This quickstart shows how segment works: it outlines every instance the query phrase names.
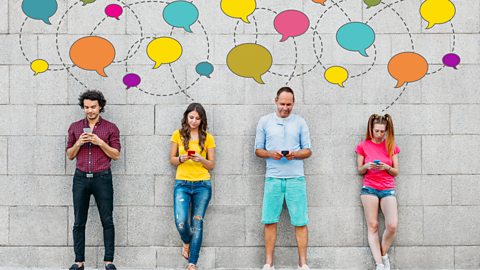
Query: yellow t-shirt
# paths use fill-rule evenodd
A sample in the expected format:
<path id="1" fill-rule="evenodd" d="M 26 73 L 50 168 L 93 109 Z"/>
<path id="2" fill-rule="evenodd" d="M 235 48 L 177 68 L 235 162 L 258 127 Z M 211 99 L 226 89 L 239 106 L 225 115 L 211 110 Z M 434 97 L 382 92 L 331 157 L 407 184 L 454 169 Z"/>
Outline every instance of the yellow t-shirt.
<path id="1" fill-rule="evenodd" d="M 192 160 L 187 160 L 177 166 L 176 175 L 176 179 L 179 180 L 197 181 L 206 180 L 210 180 L 210 176 L 209 172 L 200 162 L 196 162 Z M 189 141 L 189 150 L 193 150 L 197 153 L 201 154 L 202 157 L 206 158 L 207 153 L 207 149 L 211 148 L 215 148 L 215 142 L 213 136 L 207 132 L 204 146 L 204 150 L 200 153 L 201 149 L 199 144 L 199 140 Z M 179 155 L 188 154 L 184 147 L 183 140 L 180 135 L 180 130 L 176 130 L 171 137 L 171 142 L 177 143 Z"/>

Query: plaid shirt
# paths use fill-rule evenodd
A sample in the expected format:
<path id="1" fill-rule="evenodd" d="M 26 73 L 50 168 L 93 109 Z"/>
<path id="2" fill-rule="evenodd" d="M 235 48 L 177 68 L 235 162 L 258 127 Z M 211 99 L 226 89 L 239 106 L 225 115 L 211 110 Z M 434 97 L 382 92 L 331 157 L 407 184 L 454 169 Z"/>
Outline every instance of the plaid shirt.
<path id="1" fill-rule="evenodd" d="M 110 158 L 104 153 L 100 147 L 91 143 L 86 143 L 81 146 L 76 158 L 76 168 L 84 172 L 99 172 L 110 168 Z M 119 130 L 115 124 L 103 119 L 99 116 L 99 120 L 93 129 L 93 133 L 96 135 L 110 146 L 120 151 L 121 147 L 119 137 Z M 89 127 L 88 120 L 85 118 L 71 124 L 68 130 L 68 136 L 67 149 L 71 148 L 76 142 L 83 132 L 83 128 Z"/>

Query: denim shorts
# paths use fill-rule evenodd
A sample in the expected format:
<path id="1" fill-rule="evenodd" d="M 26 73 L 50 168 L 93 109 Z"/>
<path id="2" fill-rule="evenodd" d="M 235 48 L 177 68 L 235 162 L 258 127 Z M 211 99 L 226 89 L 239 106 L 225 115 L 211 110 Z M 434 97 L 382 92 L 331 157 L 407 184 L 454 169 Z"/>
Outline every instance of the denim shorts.
<path id="1" fill-rule="evenodd" d="M 272 224 L 278 222 L 282 211 L 283 202 L 286 201 L 286 202 L 290 217 L 290 221 L 293 226 L 305 226 L 308 222 L 308 214 L 307 197 L 305 177 L 289 178 L 278 178 L 268 177 L 265 179 L 265 183 L 262 213 L 262 224 Z"/>
<path id="2" fill-rule="evenodd" d="M 396 193 L 395 189 L 392 189 L 380 190 L 365 186 L 363 186 L 361 190 L 360 196 L 361 195 L 371 195 L 376 196 L 380 199 L 390 196 L 395 196 L 396 194 Z"/>

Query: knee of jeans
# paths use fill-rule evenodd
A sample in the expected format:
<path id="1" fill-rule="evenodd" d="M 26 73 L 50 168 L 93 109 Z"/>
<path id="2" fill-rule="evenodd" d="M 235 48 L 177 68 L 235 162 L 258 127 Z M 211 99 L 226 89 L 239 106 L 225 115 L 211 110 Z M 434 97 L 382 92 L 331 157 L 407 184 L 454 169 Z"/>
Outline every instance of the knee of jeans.
<path id="1" fill-rule="evenodd" d="M 110 217 L 102 218 L 101 221 L 103 227 L 105 228 L 109 227 L 113 227 L 114 225 L 113 218 L 111 215 Z"/>
<path id="2" fill-rule="evenodd" d="M 203 217 L 199 215 L 195 215 L 193 218 L 192 225 L 192 230 L 201 230 L 203 226 L 203 221 L 204 221 Z"/>

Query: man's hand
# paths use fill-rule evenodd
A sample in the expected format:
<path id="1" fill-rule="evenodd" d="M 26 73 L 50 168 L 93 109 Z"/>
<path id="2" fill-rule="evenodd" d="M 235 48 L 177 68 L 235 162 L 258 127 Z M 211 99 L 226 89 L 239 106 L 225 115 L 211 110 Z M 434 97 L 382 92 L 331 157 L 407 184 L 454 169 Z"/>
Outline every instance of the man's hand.
<path id="1" fill-rule="evenodd" d="M 101 146 L 106 143 L 95 134 L 91 133 L 88 134 L 88 135 L 89 140 L 87 140 L 95 145 L 100 146 Z"/>

